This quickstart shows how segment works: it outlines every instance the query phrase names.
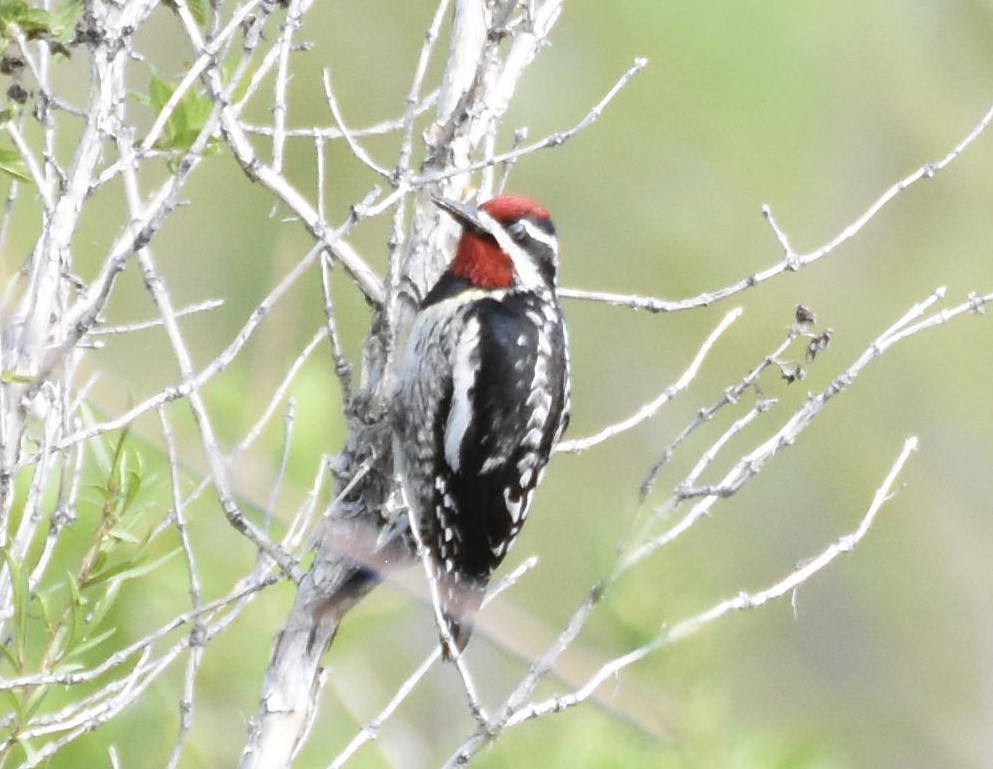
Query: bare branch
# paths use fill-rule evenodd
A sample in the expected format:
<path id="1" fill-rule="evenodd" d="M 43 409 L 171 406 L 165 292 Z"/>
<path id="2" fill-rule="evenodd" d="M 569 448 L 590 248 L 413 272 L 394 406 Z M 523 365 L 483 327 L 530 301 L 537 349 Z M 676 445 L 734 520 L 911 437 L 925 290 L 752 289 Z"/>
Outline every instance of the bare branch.
<path id="1" fill-rule="evenodd" d="M 638 425 L 654 416 L 658 410 L 679 393 L 685 390 L 694 378 L 707 355 L 724 332 L 737 320 L 741 317 L 743 310 L 738 307 L 726 314 L 703 343 L 693 360 L 677 381 L 665 389 L 657 398 L 641 407 L 636 413 L 623 420 L 607 427 L 592 436 L 560 442 L 556 452 L 575 453 L 586 450 Z"/>
<path id="2" fill-rule="evenodd" d="M 991 107 L 961 141 L 939 160 L 922 165 L 914 172 L 892 185 L 855 220 L 824 245 L 806 254 L 795 253 L 789 244 L 788 238 L 775 221 L 770 206 L 763 206 L 762 211 L 784 251 L 784 259 L 780 262 L 746 277 L 731 285 L 681 300 L 667 300 L 627 294 L 562 288 L 560 295 L 566 298 L 599 302 L 621 307 L 657 312 L 673 312 L 708 306 L 765 282 L 789 271 L 797 271 L 823 258 L 854 237 L 888 204 L 904 191 L 922 179 L 929 179 L 950 165 L 993 122 L 993 107 Z"/>
<path id="3" fill-rule="evenodd" d="M 328 69 L 324 69 L 322 74 L 325 96 L 329 109 L 341 133 L 353 154 L 368 168 L 386 179 L 390 179 L 392 175 L 390 171 L 378 165 L 358 142 L 346 125 L 332 87 L 330 79 L 330 73 Z"/>
<path id="4" fill-rule="evenodd" d="M 680 521 L 663 534 L 639 545 L 622 560 L 621 570 L 629 568 L 671 542 L 686 531 L 709 512 L 714 503 L 735 493 L 762 470 L 769 461 L 782 450 L 795 445 L 800 435 L 814 420 L 834 397 L 850 388 L 865 367 L 882 356 L 893 345 L 924 329 L 933 327 L 952 317 L 974 310 L 974 303 L 970 301 L 916 324 L 910 324 L 944 295 L 944 289 L 938 289 L 923 301 L 913 306 L 895 323 L 886 330 L 846 369 L 834 379 L 827 388 L 808 397 L 807 401 L 777 430 L 757 447 L 743 455 L 715 486 L 694 489 L 690 483 L 679 485 L 669 508 L 686 499 L 697 497 L 701 498 Z"/>
<path id="5" fill-rule="evenodd" d="M 512 162 L 520 158 L 543 149 L 561 146 L 594 123 L 603 113 L 610 103 L 635 75 L 647 66 L 648 61 L 644 58 L 637 58 L 632 65 L 618 80 L 598 103 L 576 124 L 572 128 L 549 135 L 538 141 L 519 147 L 507 152 L 494 155 L 488 155 L 484 160 L 471 164 L 468 168 L 430 174 L 417 178 L 412 182 L 412 186 L 421 186 L 430 185 L 464 172 L 488 169 L 498 164 Z"/>
<path id="6" fill-rule="evenodd" d="M 906 442 L 883 482 L 877 490 L 869 507 L 856 530 L 846 535 L 769 587 L 754 593 L 741 592 L 736 596 L 721 602 L 705 612 L 673 625 L 669 630 L 665 628 L 649 642 L 611 661 L 605 665 L 582 686 L 570 694 L 557 696 L 516 709 L 507 721 L 506 726 L 513 726 L 545 714 L 560 712 L 586 700 L 603 684 L 646 656 L 687 637 L 731 612 L 756 608 L 792 592 L 826 567 L 842 554 L 850 552 L 862 540 L 873 524 L 882 505 L 891 498 L 892 488 L 910 455 L 917 447 L 917 439 L 911 436 Z"/>

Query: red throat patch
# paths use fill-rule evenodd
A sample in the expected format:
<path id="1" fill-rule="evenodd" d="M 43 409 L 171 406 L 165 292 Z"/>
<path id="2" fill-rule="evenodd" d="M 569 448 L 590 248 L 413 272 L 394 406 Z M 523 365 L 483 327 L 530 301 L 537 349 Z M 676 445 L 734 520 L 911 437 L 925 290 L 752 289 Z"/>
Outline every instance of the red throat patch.
<path id="1" fill-rule="evenodd" d="M 467 280 L 474 286 L 486 289 L 501 289 L 509 287 L 513 281 L 514 269 L 513 262 L 510 256 L 503 252 L 495 241 L 483 238 L 471 232 L 464 232 L 460 240 L 455 258 L 449 267 L 452 273 Z"/>

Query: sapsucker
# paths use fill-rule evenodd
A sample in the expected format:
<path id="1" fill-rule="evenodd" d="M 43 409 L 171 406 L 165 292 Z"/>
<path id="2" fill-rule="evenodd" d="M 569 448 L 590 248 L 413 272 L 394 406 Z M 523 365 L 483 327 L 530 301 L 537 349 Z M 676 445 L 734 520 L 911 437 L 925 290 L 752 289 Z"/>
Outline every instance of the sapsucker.
<path id="1" fill-rule="evenodd" d="M 556 290 L 558 241 L 548 210 L 527 198 L 501 194 L 476 208 L 437 197 L 435 203 L 456 219 L 463 228 L 454 259 L 420 304 L 407 342 L 394 403 L 395 453 L 412 524 L 428 554 L 444 620 L 459 651 L 465 649 L 489 580 L 518 535 L 553 448 L 567 426 L 570 407 L 570 368 L 566 330 Z"/>

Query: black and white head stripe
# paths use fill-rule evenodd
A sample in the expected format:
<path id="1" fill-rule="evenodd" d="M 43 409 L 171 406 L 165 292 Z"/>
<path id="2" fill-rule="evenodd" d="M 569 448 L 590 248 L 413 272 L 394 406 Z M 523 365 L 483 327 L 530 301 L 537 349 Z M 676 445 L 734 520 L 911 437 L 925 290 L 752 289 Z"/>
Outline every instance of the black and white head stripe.
<path id="1" fill-rule="evenodd" d="M 505 225 L 506 230 L 515 243 L 519 245 L 537 259 L 550 261 L 554 263 L 558 257 L 558 241 L 553 224 L 550 219 L 521 218 Z"/>
<path id="2" fill-rule="evenodd" d="M 551 220 L 524 217 L 506 222 L 501 222 L 495 219 L 484 210 L 479 210 L 478 219 L 504 252 L 511 257 L 522 288 L 532 290 L 542 287 L 550 287 L 554 285 L 558 255 L 558 241 Z"/>
<path id="3" fill-rule="evenodd" d="M 491 199 L 476 207 L 436 196 L 435 203 L 462 224 L 466 232 L 480 238 L 494 241 L 502 252 L 512 258 L 520 289 L 531 290 L 554 288 L 559 249 L 555 228 L 546 209 L 527 198 L 503 195 Z"/>

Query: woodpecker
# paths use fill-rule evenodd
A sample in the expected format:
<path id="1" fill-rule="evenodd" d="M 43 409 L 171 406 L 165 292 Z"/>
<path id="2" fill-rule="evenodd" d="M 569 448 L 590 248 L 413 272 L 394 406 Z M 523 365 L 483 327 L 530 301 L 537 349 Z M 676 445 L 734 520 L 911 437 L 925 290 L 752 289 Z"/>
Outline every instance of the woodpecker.
<path id="1" fill-rule="evenodd" d="M 462 232 L 453 261 L 421 302 L 407 342 L 394 403 L 395 453 L 411 520 L 428 555 L 444 621 L 459 652 L 465 649 L 488 582 L 518 535 L 553 448 L 567 427 L 570 409 L 570 366 L 566 330 L 556 290 L 558 241 L 548 210 L 528 198 L 501 194 L 476 208 L 438 197 L 434 202 L 461 224 Z"/>

